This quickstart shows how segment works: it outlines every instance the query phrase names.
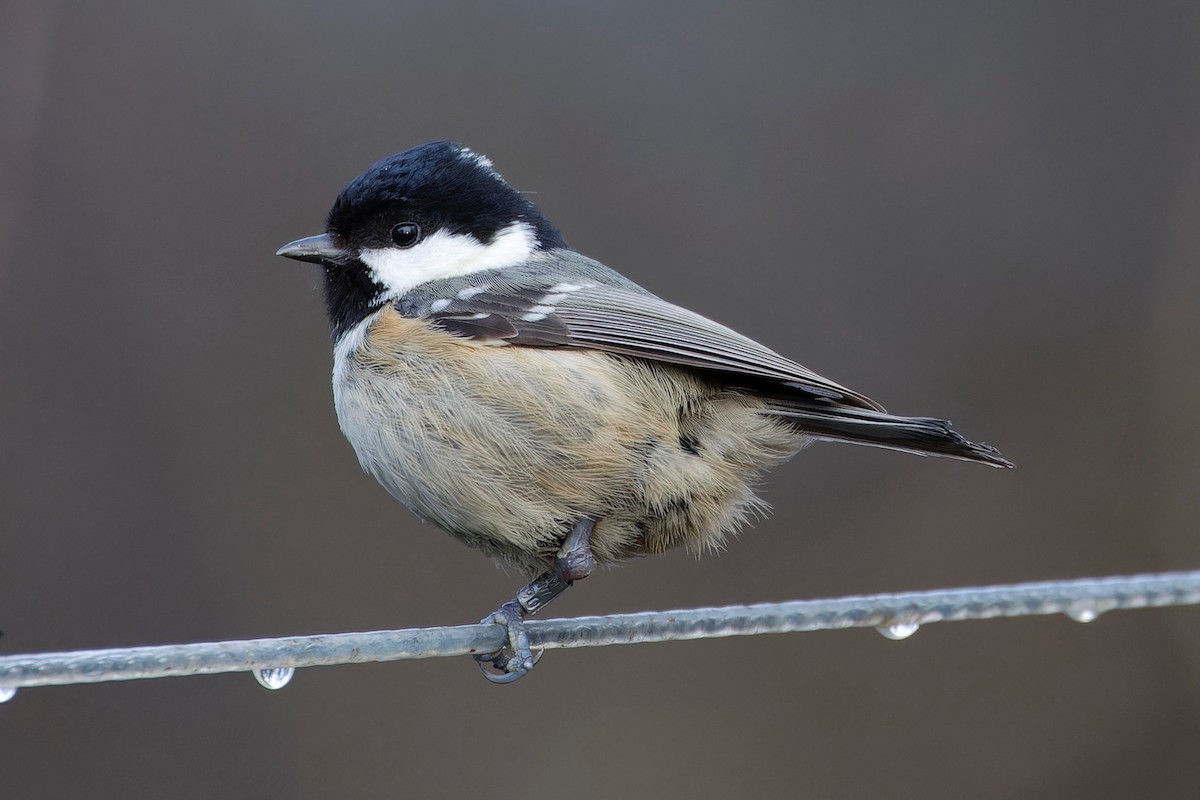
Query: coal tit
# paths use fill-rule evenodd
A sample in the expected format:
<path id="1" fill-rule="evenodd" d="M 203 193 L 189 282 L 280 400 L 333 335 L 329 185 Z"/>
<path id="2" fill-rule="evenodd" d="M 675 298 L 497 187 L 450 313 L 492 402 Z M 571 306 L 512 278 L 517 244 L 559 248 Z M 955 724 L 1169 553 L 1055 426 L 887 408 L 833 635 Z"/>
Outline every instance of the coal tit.
<path id="1" fill-rule="evenodd" d="M 993 447 L 968 441 L 941 419 L 890 415 L 872 399 L 829 380 L 725 326 L 661 299 L 607 267 L 574 251 L 531 201 L 504 181 L 487 158 L 461 145 L 438 141 L 380 160 L 342 190 L 329 213 L 325 233 L 288 243 L 277 254 L 321 265 L 334 345 L 333 389 L 338 420 L 365 470 L 415 513 L 489 556 L 526 572 L 533 579 L 488 619 L 506 625 L 510 641 L 502 652 L 481 658 L 491 678 L 503 683 L 527 673 L 534 661 L 522 621 L 595 566 L 681 546 L 697 551 L 716 548 L 762 505 L 752 490 L 763 471 L 817 440 L 835 440 L 1010 467 Z"/>

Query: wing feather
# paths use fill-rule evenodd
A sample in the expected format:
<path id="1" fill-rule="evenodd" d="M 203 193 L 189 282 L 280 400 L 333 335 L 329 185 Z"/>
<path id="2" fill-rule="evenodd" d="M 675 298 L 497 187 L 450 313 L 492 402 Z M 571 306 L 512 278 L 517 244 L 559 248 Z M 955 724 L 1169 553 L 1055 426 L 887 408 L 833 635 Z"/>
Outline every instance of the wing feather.
<path id="1" fill-rule="evenodd" d="M 883 408 L 868 398 L 819 375 L 751 339 L 705 317 L 646 293 L 604 284 L 547 284 L 516 287 L 491 287 L 478 291 L 460 292 L 454 299 L 438 302 L 438 311 L 426 314 L 451 333 L 488 344 L 540 347 L 578 347 L 628 355 L 697 369 L 777 383 L 820 400 L 833 400 L 843 405 L 878 411 Z"/>

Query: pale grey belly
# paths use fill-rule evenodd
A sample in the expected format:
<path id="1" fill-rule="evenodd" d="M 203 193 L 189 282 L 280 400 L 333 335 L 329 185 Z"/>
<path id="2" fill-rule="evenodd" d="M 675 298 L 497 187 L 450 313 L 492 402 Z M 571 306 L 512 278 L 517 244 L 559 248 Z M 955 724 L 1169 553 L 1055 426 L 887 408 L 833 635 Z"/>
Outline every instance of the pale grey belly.
<path id="1" fill-rule="evenodd" d="M 386 373 L 352 359 L 335 369 L 334 392 L 339 422 L 365 470 L 418 515 L 492 555 L 533 571 L 549 563 L 567 530 L 580 515 L 601 520 L 592 536 L 600 563 L 683 544 L 698 548 L 713 546 L 743 521 L 756 502 L 748 484 L 762 467 L 798 449 L 797 438 L 738 399 L 712 400 L 713 387 L 680 373 L 677 379 L 643 362 L 618 360 L 595 352 L 503 347 L 481 349 L 475 358 L 448 362 L 408 353 L 403 365 Z"/>

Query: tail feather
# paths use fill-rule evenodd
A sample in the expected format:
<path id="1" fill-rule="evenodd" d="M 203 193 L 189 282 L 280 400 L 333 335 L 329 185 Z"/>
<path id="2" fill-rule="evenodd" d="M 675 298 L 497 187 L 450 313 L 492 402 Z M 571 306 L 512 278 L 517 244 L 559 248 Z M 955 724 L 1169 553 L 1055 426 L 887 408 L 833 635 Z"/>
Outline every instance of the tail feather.
<path id="1" fill-rule="evenodd" d="M 824 407 L 788 403 L 771 406 L 771 413 L 787 418 L 803 433 L 818 439 L 833 440 L 910 452 L 915 454 L 942 456 L 983 463 L 994 467 L 1011 468 L 1015 466 L 990 445 L 971 442 L 954 430 L 949 421 L 935 418 L 894 416 L 885 412 L 835 405 Z"/>

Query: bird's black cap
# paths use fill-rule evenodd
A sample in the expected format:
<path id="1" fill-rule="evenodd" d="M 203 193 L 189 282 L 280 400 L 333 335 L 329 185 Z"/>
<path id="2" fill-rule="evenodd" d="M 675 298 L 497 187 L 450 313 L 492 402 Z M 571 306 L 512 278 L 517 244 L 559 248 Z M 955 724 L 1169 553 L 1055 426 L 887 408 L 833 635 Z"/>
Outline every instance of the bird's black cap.
<path id="1" fill-rule="evenodd" d="M 348 250 L 369 243 L 363 240 L 380 237 L 397 222 L 414 221 L 427 231 L 442 230 L 454 234 L 470 233 L 487 245 L 499 231 L 517 221 L 527 222 L 533 229 L 540 248 L 566 247 L 566 243 L 557 229 L 543 217 L 535 205 L 505 182 L 486 158 L 459 144 L 436 140 L 380 160 L 351 182 L 338 196 L 328 216 L 327 231 Z"/>

